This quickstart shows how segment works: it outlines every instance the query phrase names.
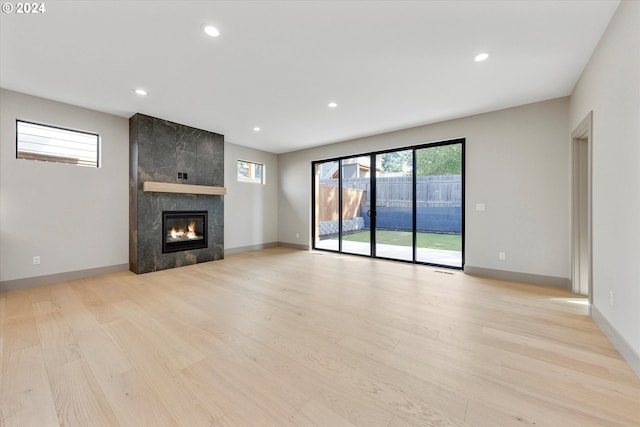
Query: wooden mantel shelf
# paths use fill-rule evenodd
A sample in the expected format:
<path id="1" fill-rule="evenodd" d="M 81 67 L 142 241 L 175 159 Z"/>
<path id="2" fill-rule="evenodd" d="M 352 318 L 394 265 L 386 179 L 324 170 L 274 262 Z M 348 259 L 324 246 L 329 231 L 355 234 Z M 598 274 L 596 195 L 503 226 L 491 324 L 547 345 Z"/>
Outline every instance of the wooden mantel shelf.
<path id="1" fill-rule="evenodd" d="M 226 188 L 222 187 L 199 185 L 171 183 L 157 182 L 152 182 L 148 181 L 143 183 L 143 192 L 158 192 L 175 193 L 190 194 L 213 195 L 226 195 Z"/>

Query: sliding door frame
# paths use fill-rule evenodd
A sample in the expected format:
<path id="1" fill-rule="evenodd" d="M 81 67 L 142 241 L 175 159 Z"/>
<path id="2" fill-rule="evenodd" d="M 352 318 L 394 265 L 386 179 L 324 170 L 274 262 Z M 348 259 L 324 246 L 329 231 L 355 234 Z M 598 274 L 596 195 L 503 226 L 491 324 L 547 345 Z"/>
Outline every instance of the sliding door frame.
<path id="1" fill-rule="evenodd" d="M 401 147 L 365 153 L 337 157 L 313 161 L 311 165 L 312 191 L 311 203 L 312 203 L 311 215 L 312 233 L 312 249 L 316 250 L 342 253 L 350 255 L 374 258 L 460 270 L 464 270 L 465 260 L 465 189 L 466 173 L 465 138 L 454 139 L 421 144 L 405 147 Z M 417 260 L 417 158 L 416 154 L 417 150 L 456 144 L 461 144 L 461 250 L 461 267 L 425 262 Z M 376 219 L 376 182 L 375 163 L 377 155 L 408 150 L 412 150 L 412 251 L 413 255 L 412 260 L 386 258 L 377 256 L 376 251 L 376 232 L 377 228 Z M 343 192 L 342 185 L 342 160 L 358 157 L 369 157 L 371 166 L 370 181 L 370 201 L 371 207 L 370 228 L 370 255 L 346 253 L 342 251 L 343 222 L 342 215 Z M 316 168 L 320 163 L 338 162 L 338 187 L 339 191 L 338 212 L 338 250 L 329 249 L 316 247 L 316 202 L 316 181 L 317 177 Z"/>

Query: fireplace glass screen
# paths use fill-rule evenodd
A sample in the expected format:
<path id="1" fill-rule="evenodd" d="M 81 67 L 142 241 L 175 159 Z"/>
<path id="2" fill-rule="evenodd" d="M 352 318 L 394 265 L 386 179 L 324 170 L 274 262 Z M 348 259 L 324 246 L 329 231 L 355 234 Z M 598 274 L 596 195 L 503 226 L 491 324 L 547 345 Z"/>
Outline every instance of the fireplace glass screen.
<path id="1" fill-rule="evenodd" d="M 180 251 L 203 248 L 207 248 L 207 211 L 163 211 L 162 219 L 163 227 L 163 253 Z"/>

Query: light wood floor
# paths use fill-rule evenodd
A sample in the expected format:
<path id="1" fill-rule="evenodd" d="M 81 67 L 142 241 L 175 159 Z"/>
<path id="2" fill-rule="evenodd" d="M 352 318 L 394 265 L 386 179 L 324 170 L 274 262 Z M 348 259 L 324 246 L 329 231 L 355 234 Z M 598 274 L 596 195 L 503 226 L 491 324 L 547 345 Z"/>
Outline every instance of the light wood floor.
<path id="1" fill-rule="evenodd" d="M 246 426 L 535 426 L 640 426 L 640 381 L 590 319 L 583 301 L 562 290 L 476 278 L 427 267 L 332 254 L 275 249 L 228 256 L 225 260 L 139 276 L 123 273 L 0 294 L 0 426 Z"/>

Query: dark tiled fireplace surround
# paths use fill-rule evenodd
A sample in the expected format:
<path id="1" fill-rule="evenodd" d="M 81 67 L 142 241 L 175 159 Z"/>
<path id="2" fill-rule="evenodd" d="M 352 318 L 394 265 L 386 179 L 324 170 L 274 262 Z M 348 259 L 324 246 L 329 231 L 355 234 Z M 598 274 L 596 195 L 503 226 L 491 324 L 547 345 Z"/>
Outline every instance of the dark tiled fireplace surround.
<path id="1" fill-rule="evenodd" d="M 130 212 L 129 217 L 130 237 L 129 246 L 130 270 L 135 273 L 145 273 L 224 258 L 224 204 L 222 196 L 184 193 L 168 193 L 143 190 L 143 182 L 154 182 L 180 184 L 191 184 L 224 187 L 224 137 L 221 135 L 141 114 L 130 117 Z M 208 222 L 206 232 L 208 238 L 206 247 L 172 252 L 162 251 L 166 233 L 163 227 L 162 214 L 166 211 L 205 211 Z M 188 179 L 178 178 L 178 174 L 186 175 Z"/>

